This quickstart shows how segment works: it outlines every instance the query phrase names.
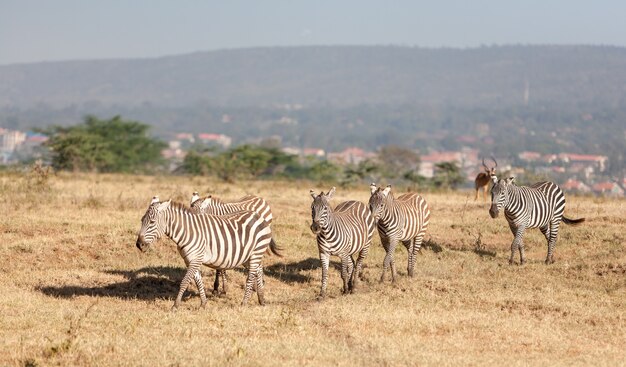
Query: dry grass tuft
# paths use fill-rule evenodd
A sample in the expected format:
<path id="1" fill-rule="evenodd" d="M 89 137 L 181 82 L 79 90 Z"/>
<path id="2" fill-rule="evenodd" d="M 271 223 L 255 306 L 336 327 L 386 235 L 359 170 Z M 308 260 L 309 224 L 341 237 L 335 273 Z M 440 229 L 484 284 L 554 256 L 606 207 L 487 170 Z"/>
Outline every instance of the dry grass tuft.
<path id="1" fill-rule="evenodd" d="M 512 236 L 504 219 L 489 219 L 487 205 L 468 200 L 468 193 L 425 193 L 432 209 L 431 225 L 416 266 L 416 278 L 406 277 L 406 250 L 400 245 L 396 255 L 400 276 L 396 284 L 378 282 L 384 254 L 377 236 L 365 264 L 364 281 L 358 293 L 342 297 L 337 258 L 333 259 L 327 300 L 317 302 L 321 273 L 315 241 L 310 231 L 310 188 L 322 189 L 306 183 L 252 182 L 230 185 L 199 177 L 187 178 L 81 174 L 49 175 L 38 184 L 26 174 L 6 173 L 0 176 L 0 208 L 4 215 L 0 227 L 0 288 L 4 296 L 0 299 L 0 365 L 19 366 L 69 365 L 321 365 L 573 365 L 621 365 L 626 361 L 626 251 L 624 230 L 626 201 L 568 196 L 567 215 L 588 218 L 578 227 L 562 226 L 555 254 L 556 263 L 548 267 L 542 263 L 547 252 L 543 237 L 536 229 L 526 234 L 528 265 L 508 266 Z M 134 245 L 141 218 L 153 194 L 187 203 L 192 192 L 197 191 L 231 199 L 247 193 L 261 195 L 271 203 L 275 217 L 274 232 L 277 243 L 285 249 L 285 258 L 265 257 L 267 306 L 239 306 L 245 274 L 240 270 L 230 272 L 230 293 L 225 297 L 210 297 L 206 311 L 197 309 L 201 301 L 193 288 L 177 313 L 170 312 L 185 266 L 170 240 L 163 240 L 146 253 L 140 253 Z M 367 187 L 339 190 L 333 203 L 349 199 L 367 201 L 370 192 Z M 211 287 L 213 270 L 202 269 L 206 286 Z"/>

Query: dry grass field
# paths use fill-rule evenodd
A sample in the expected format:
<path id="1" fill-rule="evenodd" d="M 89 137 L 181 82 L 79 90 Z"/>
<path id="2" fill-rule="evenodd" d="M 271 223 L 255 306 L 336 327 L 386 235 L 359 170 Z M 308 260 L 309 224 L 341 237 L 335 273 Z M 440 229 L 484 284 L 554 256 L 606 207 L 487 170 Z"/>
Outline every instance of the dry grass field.
<path id="1" fill-rule="evenodd" d="M 539 230 L 528 231 L 526 237 L 528 265 L 507 265 L 512 237 L 504 218 L 490 219 L 487 205 L 473 202 L 473 192 L 424 193 L 432 208 L 431 225 L 413 279 L 406 277 L 406 249 L 398 246 L 399 282 L 379 284 L 383 253 L 377 233 L 364 270 L 365 279 L 358 293 L 342 297 L 337 258 L 333 259 L 327 300 L 317 302 L 321 273 L 314 236 L 310 230 L 310 190 L 330 189 L 301 182 L 248 182 L 231 185 L 203 178 L 59 174 L 40 186 L 26 175 L 3 173 L 0 177 L 0 294 L 0 366 L 80 365 L 85 366 L 306 365 L 501 365 L 626 365 L 626 201 L 584 197 L 567 197 L 566 216 L 588 218 L 580 227 L 562 226 L 553 265 L 545 266 L 546 244 Z M 143 254 L 134 246 L 141 219 L 153 194 L 187 203 L 193 190 L 233 199 L 247 193 L 261 195 L 271 203 L 275 217 L 274 236 L 286 256 L 264 258 L 267 306 L 258 306 L 255 295 L 247 306 L 240 306 L 244 272 L 230 271 L 230 291 L 226 297 L 209 297 L 207 309 L 199 309 L 200 300 L 194 285 L 177 313 L 170 311 L 185 269 L 172 241 L 165 238 Z M 366 185 L 349 190 L 338 188 L 333 204 L 346 199 L 368 200 L 370 191 Z M 208 288 L 212 287 L 213 271 L 205 267 L 202 274 Z"/>

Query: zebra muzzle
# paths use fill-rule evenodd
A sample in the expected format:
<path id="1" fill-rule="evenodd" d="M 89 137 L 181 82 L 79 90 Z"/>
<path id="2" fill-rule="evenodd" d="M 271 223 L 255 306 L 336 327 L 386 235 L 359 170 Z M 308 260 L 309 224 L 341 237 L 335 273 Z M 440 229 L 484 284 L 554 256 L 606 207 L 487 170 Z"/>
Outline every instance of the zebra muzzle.
<path id="1" fill-rule="evenodd" d="M 140 235 L 137 240 L 136 243 L 136 247 L 143 252 L 144 252 L 148 249 L 149 245 L 144 242 L 144 240 L 143 236 Z"/>
<path id="2" fill-rule="evenodd" d="M 320 233 L 321 229 L 321 228 L 318 223 L 314 221 L 311 225 L 310 228 L 313 233 L 317 235 L 318 234 Z"/>
<path id="3" fill-rule="evenodd" d="M 489 210 L 489 213 L 492 218 L 497 218 L 499 214 L 499 209 L 498 211 L 497 207 L 492 205 Z"/>

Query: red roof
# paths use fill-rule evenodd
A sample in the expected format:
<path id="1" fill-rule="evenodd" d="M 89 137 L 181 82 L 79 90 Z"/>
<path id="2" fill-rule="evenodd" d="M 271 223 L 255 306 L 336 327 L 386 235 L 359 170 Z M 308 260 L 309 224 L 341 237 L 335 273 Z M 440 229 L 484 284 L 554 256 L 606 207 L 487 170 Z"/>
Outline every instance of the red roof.
<path id="1" fill-rule="evenodd" d="M 221 139 L 222 136 L 218 134 L 212 134 L 202 133 L 198 135 L 198 138 L 202 140 L 217 140 Z"/>
<path id="2" fill-rule="evenodd" d="M 572 161 L 600 161 L 606 159 L 606 157 L 599 155 L 589 155 L 575 154 L 565 153 L 562 155 L 568 158 Z"/>

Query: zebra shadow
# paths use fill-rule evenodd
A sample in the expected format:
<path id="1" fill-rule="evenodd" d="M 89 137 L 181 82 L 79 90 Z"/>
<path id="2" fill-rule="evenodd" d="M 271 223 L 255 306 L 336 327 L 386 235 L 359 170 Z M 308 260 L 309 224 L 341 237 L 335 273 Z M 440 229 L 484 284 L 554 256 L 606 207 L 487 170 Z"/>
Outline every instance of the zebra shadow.
<path id="1" fill-rule="evenodd" d="M 162 299 L 172 299 L 177 294 L 180 283 L 185 273 L 185 268 L 177 267 L 146 267 L 136 270 L 119 270 L 103 271 L 107 274 L 122 275 L 126 280 L 122 282 L 113 283 L 100 286 L 84 286 L 78 285 L 58 286 L 43 286 L 37 287 L 37 290 L 46 295 L 54 297 L 67 298 L 71 298 L 79 296 L 106 297 L 126 299 L 151 300 Z M 191 295 L 195 294 L 191 288 L 187 290 Z"/>
<path id="2" fill-rule="evenodd" d="M 264 268 L 264 275 L 274 278 L 282 282 L 289 283 L 308 283 L 317 278 L 315 278 L 307 273 L 313 270 L 321 269 L 321 261 L 317 258 L 310 257 L 304 260 L 286 263 L 280 262 Z M 331 261 L 329 267 L 341 272 L 341 263 L 337 261 Z M 243 273 L 244 269 L 234 269 Z"/>

